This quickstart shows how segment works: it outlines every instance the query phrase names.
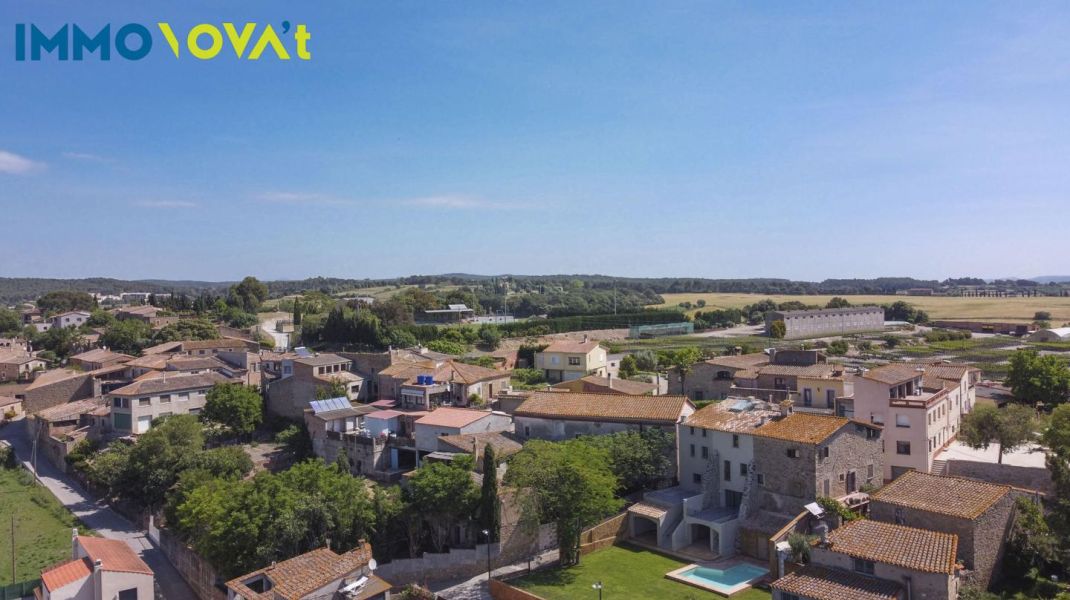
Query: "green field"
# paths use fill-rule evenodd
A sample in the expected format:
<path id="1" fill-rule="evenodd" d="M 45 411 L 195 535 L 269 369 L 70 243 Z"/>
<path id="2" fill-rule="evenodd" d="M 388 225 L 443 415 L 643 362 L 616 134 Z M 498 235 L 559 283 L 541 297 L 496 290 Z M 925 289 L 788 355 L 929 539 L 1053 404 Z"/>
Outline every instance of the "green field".
<path id="1" fill-rule="evenodd" d="M 925 311 L 934 319 L 1023 322 L 1032 321 L 1035 313 L 1039 311 L 1051 312 L 1054 326 L 1070 321 L 1070 297 L 977 298 L 967 297 L 877 295 L 851 295 L 843 297 L 854 304 L 889 304 L 903 300 Z M 767 298 L 779 303 L 793 300 L 815 305 L 824 305 L 834 296 L 826 295 L 774 295 L 731 293 L 680 293 L 662 295 L 666 302 L 658 308 L 673 308 L 684 302 L 691 302 L 693 306 L 700 299 L 706 302 L 705 309 L 693 308 L 689 312 L 693 314 L 696 310 L 708 310 L 712 308 L 740 308 Z"/>
<path id="2" fill-rule="evenodd" d="M 689 564 L 654 552 L 626 546 L 613 546 L 582 557 L 579 565 L 570 568 L 537 572 L 508 583 L 540 596 L 547 600 L 564 600 L 597 598 L 597 593 L 590 586 L 600 580 L 604 586 L 603 593 L 605 598 L 647 598 L 661 600 L 712 600 L 725 598 L 720 595 L 665 578 L 665 573 Z M 732 596 L 732 600 L 770 600 L 771 594 L 765 591 L 750 589 Z"/>
<path id="3" fill-rule="evenodd" d="M 71 529 L 77 524 L 76 520 L 45 487 L 28 485 L 32 478 L 27 471 L 0 469 L 0 558 L 0 586 L 13 583 L 11 569 L 11 523 L 14 516 L 16 555 L 16 576 L 14 582 L 33 580 L 39 578 L 41 569 L 70 557 L 71 547 Z"/>

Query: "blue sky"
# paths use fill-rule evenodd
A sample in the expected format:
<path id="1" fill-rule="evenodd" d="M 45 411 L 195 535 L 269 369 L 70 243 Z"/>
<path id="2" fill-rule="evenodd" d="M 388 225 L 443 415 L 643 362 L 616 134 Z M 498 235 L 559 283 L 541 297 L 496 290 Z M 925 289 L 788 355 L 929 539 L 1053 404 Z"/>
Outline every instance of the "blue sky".
<path id="1" fill-rule="evenodd" d="M 263 278 L 374 277 L 451 272 L 500 273 L 601 273 L 637 276 L 784 277 L 803 279 L 905 275 L 923 277 L 1067 274 L 1070 237 L 1070 6 L 1065 3 L 611 2 L 412 2 L 235 0 L 230 2 L 0 0 L 0 205 L 5 223 L 0 276 L 232 279 L 251 272 Z M 283 20 L 308 24 L 312 61 L 173 58 L 157 30 L 153 52 L 143 61 L 15 62 L 14 23 L 32 23 L 49 32 L 68 22 L 93 31 L 106 24 L 170 22 L 180 36 L 193 24 L 254 21 L 278 26 Z"/>

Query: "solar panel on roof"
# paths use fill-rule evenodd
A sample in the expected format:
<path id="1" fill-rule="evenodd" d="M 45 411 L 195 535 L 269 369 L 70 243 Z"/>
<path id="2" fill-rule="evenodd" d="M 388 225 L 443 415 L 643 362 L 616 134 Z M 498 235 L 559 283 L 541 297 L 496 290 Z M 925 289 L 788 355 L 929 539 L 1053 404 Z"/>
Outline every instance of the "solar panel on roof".
<path id="1" fill-rule="evenodd" d="M 318 414 L 352 407 L 349 401 L 346 397 L 338 397 L 322 400 L 318 400 L 310 401 L 310 405 L 314 412 L 314 414 Z"/>

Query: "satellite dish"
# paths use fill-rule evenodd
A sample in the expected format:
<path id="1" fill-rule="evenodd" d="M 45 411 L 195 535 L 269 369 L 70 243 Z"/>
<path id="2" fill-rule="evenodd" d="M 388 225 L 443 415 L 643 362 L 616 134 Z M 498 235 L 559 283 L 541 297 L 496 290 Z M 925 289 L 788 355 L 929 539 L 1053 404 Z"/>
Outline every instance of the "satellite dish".
<path id="1" fill-rule="evenodd" d="M 377 561 L 373 558 L 369 560 L 368 565 L 369 570 L 373 571 L 377 569 Z"/>

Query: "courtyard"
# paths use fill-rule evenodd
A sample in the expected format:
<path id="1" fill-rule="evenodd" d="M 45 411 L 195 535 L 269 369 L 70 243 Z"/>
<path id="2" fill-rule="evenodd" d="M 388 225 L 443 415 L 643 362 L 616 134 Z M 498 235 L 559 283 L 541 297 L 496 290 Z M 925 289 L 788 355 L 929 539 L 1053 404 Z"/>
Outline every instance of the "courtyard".
<path id="1" fill-rule="evenodd" d="M 540 596 L 547 600 L 568 600 L 599 597 L 598 591 L 591 586 L 599 581 L 603 585 L 602 598 L 609 600 L 617 598 L 656 598 L 660 600 L 715 600 L 724 596 L 665 578 L 667 572 L 686 567 L 689 563 L 654 552 L 625 545 L 617 545 L 582 556 L 579 565 L 569 568 L 536 572 L 508 583 Z M 733 595 L 732 600 L 771 600 L 770 592 L 752 588 Z"/>

